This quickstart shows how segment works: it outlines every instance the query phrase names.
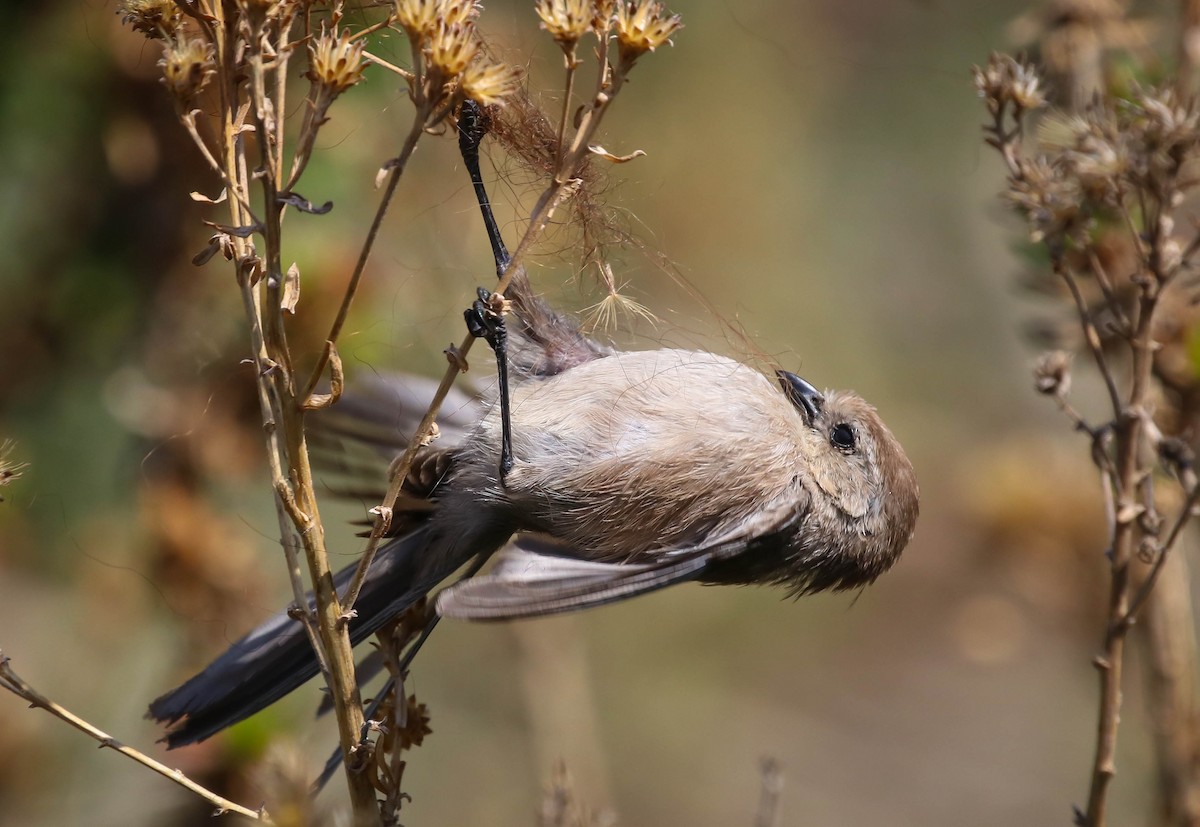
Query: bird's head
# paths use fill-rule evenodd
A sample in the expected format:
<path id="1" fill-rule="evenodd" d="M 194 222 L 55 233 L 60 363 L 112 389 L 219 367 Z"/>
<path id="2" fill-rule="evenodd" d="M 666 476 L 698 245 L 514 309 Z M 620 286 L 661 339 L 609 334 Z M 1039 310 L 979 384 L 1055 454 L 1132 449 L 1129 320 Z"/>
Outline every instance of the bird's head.
<path id="1" fill-rule="evenodd" d="M 870 581 L 891 566 L 912 537 L 919 510 L 919 490 L 913 468 L 902 447 L 871 405 L 851 391 L 820 391 L 793 373 L 778 371 L 781 386 L 803 421 L 802 437 L 811 483 L 809 492 L 813 500 L 808 531 L 812 532 L 811 554 L 822 557 L 828 555 L 829 575 L 833 576 L 835 562 L 848 567 L 831 582 L 820 586 L 815 578 L 812 589 L 852 587 Z"/>

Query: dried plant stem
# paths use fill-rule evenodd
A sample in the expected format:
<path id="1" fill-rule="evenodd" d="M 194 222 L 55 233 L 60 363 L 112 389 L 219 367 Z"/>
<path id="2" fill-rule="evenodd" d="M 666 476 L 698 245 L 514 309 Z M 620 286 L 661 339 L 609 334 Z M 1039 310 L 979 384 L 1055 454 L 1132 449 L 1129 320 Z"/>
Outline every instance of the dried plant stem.
<path id="1" fill-rule="evenodd" d="M 558 130 L 559 165 L 561 165 L 565 151 L 565 143 L 574 88 L 574 79 L 579 63 L 576 57 L 576 45 L 572 44 L 569 50 L 563 52 L 566 66 L 566 78 L 564 86 L 564 95 Z"/>
<path id="2" fill-rule="evenodd" d="M 1138 316 L 1130 343 L 1133 356 L 1128 405 L 1117 403 L 1114 408 L 1115 485 L 1116 515 L 1111 552 L 1111 579 L 1107 622 L 1102 651 L 1093 661 L 1100 674 L 1100 696 L 1096 742 L 1086 816 L 1088 827 L 1104 827 L 1107 822 L 1107 792 L 1115 770 L 1115 759 L 1122 693 L 1125 643 L 1127 639 L 1135 544 L 1139 531 L 1139 517 L 1144 508 L 1137 502 L 1136 493 L 1148 469 L 1142 467 L 1141 455 L 1143 446 L 1146 402 L 1151 380 L 1152 360 L 1152 323 L 1158 296 L 1158 283 L 1148 274 L 1142 285 Z M 1089 322 L 1082 316 L 1086 334 Z"/>
<path id="3" fill-rule="evenodd" d="M 295 507 L 281 462 L 281 452 L 277 446 L 269 445 L 266 453 L 273 488 L 276 493 L 276 509 L 295 610 L 294 615 L 302 624 L 317 657 L 321 673 L 327 677 L 329 671 L 312 614 L 307 607 L 306 590 L 302 577 L 298 553 L 299 542 L 295 534 L 293 520 L 288 510 Z M 251 333 L 253 360 L 256 370 L 261 373 L 269 362 L 260 322 L 259 293 L 244 279 L 240 290 Z M 269 383 L 258 381 L 255 386 L 264 423 L 271 423 L 279 406 L 273 399 L 272 389 Z M 272 425 L 264 424 L 268 442 L 272 443 L 278 440 L 278 430 Z"/>
<path id="4" fill-rule="evenodd" d="M 1129 609 L 1124 622 L 1131 625 L 1151 594 L 1183 529 L 1190 520 L 1200 500 L 1200 484 L 1194 484 L 1165 542 L 1161 545 L 1148 573 L 1144 577 L 1136 593 L 1131 599 Z"/>
<path id="5" fill-rule="evenodd" d="M 338 725 L 340 745 L 348 768 L 346 775 L 356 824 L 380 824 L 374 791 L 365 775 L 355 772 L 359 735 L 364 719 L 355 675 L 351 645 L 335 590 L 318 509 L 303 428 L 302 396 L 297 399 L 290 354 L 283 324 L 281 246 L 283 205 L 276 184 L 282 177 L 282 147 L 276 101 L 270 101 L 262 51 L 268 31 L 252 31 L 249 43 L 250 103 L 240 105 L 231 42 L 222 4 L 212 5 L 221 103 L 224 175 L 239 196 L 228 199 L 232 225 L 245 227 L 249 218 L 242 206 L 251 185 L 241 122 L 243 105 L 249 107 L 261 156 L 256 176 L 263 193 L 263 222 L 258 228 L 265 238 L 265 252 L 261 259 L 247 239 L 235 234 L 232 241 L 249 324 L 257 384 L 283 544 L 296 607 L 324 671 Z M 307 600 L 301 591 L 293 536 L 304 551 L 315 597 L 316 618 L 308 618 Z M 289 21 L 282 20 L 274 32 L 280 42 L 286 37 Z M 285 65 L 277 46 L 275 71 L 283 74 Z M 278 74 L 273 91 L 278 94 Z"/>
<path id="6" fill-rule="evenodd" d="M 1065 265 L 1061 256 L 1054 256 L 1053 268 L 1067 286 L 1079 315 L 1083 336 L 1104 381 L 1110 404 L 1118 416 L 1122 408 L 1121 399 L 1114 376 L 1104 353 L 1099 334 L 1092 321 L 1076 277 Z"/>
<path id="7" fill-rule="evenodd" d="M 363 58 L 403 78 L 407 81 L 412 81 L 416 79 L 413 73 L 386 60 L 376 55 L 369 51 L 363 50 Z"/>
<path id="8" fill-rule="evenodd" d="M 0 651 L 0 686 L 26 701 L 33 707 L 42 709 L 96 740 L 102 748 L 110 748 L 207 800 L 217 808 L 213 815 L 233 813 L 267 824 L 273 823 L 263 810 L 253 810 L 226 799 L 190 779 L 177 769 L 173 769 L 153 759 L 136 749 L 124 744 L 40 693 L 16 674 L 11 665 L 11 659 Z"/>

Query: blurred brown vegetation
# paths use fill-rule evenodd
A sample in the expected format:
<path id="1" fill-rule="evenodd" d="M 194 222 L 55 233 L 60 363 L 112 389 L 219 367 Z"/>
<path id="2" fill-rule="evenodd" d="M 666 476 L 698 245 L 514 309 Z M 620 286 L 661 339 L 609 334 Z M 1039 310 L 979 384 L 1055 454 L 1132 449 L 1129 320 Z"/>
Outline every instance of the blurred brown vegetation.
<path id="1" fill-rule="evenodd" d="M 621 824 L 748 824 L 758 808 L 760 758 L 775 756 L 787 780 L 780 803 L 783 825 L 1064 823 L 1086 790 L 1095 698 L 1090 662 L 1104 597 L 1100 501 L 1084 446 L 1029 387 L 1030 349 L 1016 332 L 1044 308 L 1014 287 L 1023 265 L 995 198 L 1001 163 L 982 150 L 968 66 L 1010 43 L 1023 3 L 775 2 L 677 5 L 687 24 L 673 48 L 642 69 L 605 126 L 607 149 L 649 155 L 612 173 L 608 203 L 720 313 L 716 318 L 642 252 L 616 255 L 619 281 L 663 321 L 639 324 L 628 340 L 695 344 L 754 358 L 720 322 L 739 324 L 758 348 L 822 386 L 853 386 L 878 405 L 913 457 L 924 492 L 919 534 L 896 569 L 864 593 L 787 602 L 766 591 L 685 588 L 586 615 L 503 626 L 443 625 L 422 655 L 410 683 L 432 712 L 433 733 L 410 758 L 411 823 L 535 824 L 543 789 L 561 757 L 590 812 L 613 811 Z M 207 239 L 189 191 L 216 194 L 157 80 L 157 49 L 121 27 L 114 4 L 50 1 L 12 8 L 0 38 L 0 243 L 0 437 L 17 440 L 13 458 L 31 464 L 0 502 L 0 645 L 32 683 L 125 740 L 147 747 L 159 734 L 141 718 L 147 703 L 287 599 L 246 356 L 241 308 L 228 271 L 189 263 Z M 490 279 L 490 259 L 451 140 L 427 140 L 413 159 L 341 348 L 349 372 L 440 370 L 445 343 L 461 336 L 461 311 L 475 286 Z M 208 823 L 208 808 L 4 695 L 0 704 L 0 824 Z M 288 250 L 307 278 L 292 338 L 309 347 L 323 336 L 372 207 L 374 171 L 398 146 L 410 104 L 385 72 L 375 72 L 341 101 L 313 160 L 305 196 L 336 203 L 330 216 L 290 218 Z M 228 733 L 166 760 L 251 806 L 270 794 L 262 766 L 322 760 L 335 740 L 328 722 L 313 725 L 314 687 Z M 528 66 L 534 88 L 557 89 L 560 58 L 526 3 L 492 0 L 482 21 L 504 59 Z M 1143 818 L 1151 796 L 1151 757 L 1139 685 L 1128 685 L 1114 822 Z M 553 301 L 582 308 L 598 300 L 589 280 L 575 280 L 567 228 L 543 244 L 534 275 Z M 495 151 L 496 193 L 510 222 L 527 213 L 529 174 Z M 350 527 L 330 537 L 337 563 L 351 560 L 361 546 Z M 268 759 L 268 741 L 294 738 L 299 759 Z M 327 513 L 330 528 L 362 510 Z M 1078 394 L 1097 392 L 1080 370 Z"/>

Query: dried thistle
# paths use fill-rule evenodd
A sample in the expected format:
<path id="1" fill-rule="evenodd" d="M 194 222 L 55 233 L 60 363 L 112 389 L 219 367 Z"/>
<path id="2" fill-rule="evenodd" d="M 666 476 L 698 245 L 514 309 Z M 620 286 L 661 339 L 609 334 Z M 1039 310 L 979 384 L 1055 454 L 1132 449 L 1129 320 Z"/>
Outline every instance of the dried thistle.
<path id="1" fill-rule="evenodd" d="M 612 26 L 617 5 L 616 0 L 594 0 L 591 24 L 592 31 L 602 42 Z"/>
<path id="2" fill-rule="evenodd" d="M 443 6 L 440 13 L 440 19 L 448 25 L 469 23 L 477 19 L 483 7 L 477 0 L 443 0 Z"/>
<path id="3" fill-rule="evenodd" d="M 118 12 L 122 18 L 122 22 L 151 39 L 168 39 L 175 36 L 182 20 L 182 13 L 174 0 L 123 0 L 119 3 Z"/>
<path id="4" fill-rule="evenodd" d="M 433 35 L 437 31 L 440 21 L 445 19 L 444 9 L 448 4 L 443 0 L 395 0 L 395 14 L 397 21 L 406 32 L 414 43 L 422 42 Z"/>
<path id="5" fill-rule="evenodd" d="M 491 60 L 482 56 L 478 56 L 468 66 L 460 77 L 460 87 L 465 96 L 485 106 L 504 104 L 505 100 L 519 89 L 524 75 L 518 68 Z"/>
<path id="6" fill-rule="evenodd" d="M 463 73 L 475 57 L 479 50 L 479 43 L 475 35 L 474 26 L 469 23 L 446 24 L 440 24 L 429 42 L 428 55 L 431 63 L 440 70 L 446 79 L 452 79 Z"/>
<path id="7" fill-rule="evenodd" d="M 335 96 L 361 81 L 365 67 L 362 57 L 364 40 L 354 40 L 347 29 L 337 36 L 322 31 L 310 44 L 310 69 L 307 75 L 308 79 L 327 88 Z"/>
<path id="8" fill-rule="evenodd" d="M 627 69 L 644 53 L 654 50 L 665 43 L 670 43 L 670 37 L 683 26 L 680 16 L 671 14 L 659 0 L 629 0 L 620 4 L 617 10 L 616 26 L 621 64 Z"/>
<path id="9" fill-rule="evenodd" d="M 1138 90 L 1134 96 L 1129 128 L 1141 142 L 1142 148 L 1154 166 L 1179 165 L 1184 154 L 1193 151 L 1200 142 L 1200 106 L 1194 97 L 1182 102 L 1173 87 L 1159 90 Z"/>
<path id="10" fill-rule="evenodd" d="M 175 97 L 181 101 L 186 101 L 203 89 L 215 71 L 212 49 L 210 44 L 198 38 L 185 39 L 181 37 L 169 41 L 165 44 L 163 57 L 157 62 L 163 73 L 163 82 Z"/>
<path id="11" fill-rule="evenodd" d="M 575 46 L 582 37 L 593 25 L 593 8 L 589 0 L 536 0 L 535 11 L 541 19 L 540 27 L 550 33 L 556 42 L 568 53 L 573 52 Z"/>
<path id="12" fill-rule="evenodd" d="M 1037 71 L 1031 64 L 1003 54 L 993 53 L 985 67 L 973 69 L 975 87 L 980 96 L 986 100 L 990 112 L 994 115 L 1005 110 L 1010 105 L 1014 106 L 1018 113 L 1039 108 L 1045 104 L 1045 97 Z"/>
<path id="13" fill-rule="evenodd" d="M 409 695 L 406 699 L 406 712 L 403 718 L 404 723 L 397 731 L 397 744 L 400 750 L 408 750 L 422 744 L 425 736 L 433 733 L 430 726 L 431 718 L 427 705 L 417 701 L 415 695 Z"/>

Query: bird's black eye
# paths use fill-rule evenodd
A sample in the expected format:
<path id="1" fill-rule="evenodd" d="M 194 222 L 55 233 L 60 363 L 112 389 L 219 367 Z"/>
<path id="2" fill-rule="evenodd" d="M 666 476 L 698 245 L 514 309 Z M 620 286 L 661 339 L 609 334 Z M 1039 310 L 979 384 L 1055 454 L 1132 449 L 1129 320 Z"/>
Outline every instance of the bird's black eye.
<path id="1" fill-rule="evenodd" d="M 831 443 L 839 450 L 845 452 L 852 452 L 856 446 L 855 432 L 851 426 L 845 423 L 840 423 L 833 428 L 830 437 Z"/>

